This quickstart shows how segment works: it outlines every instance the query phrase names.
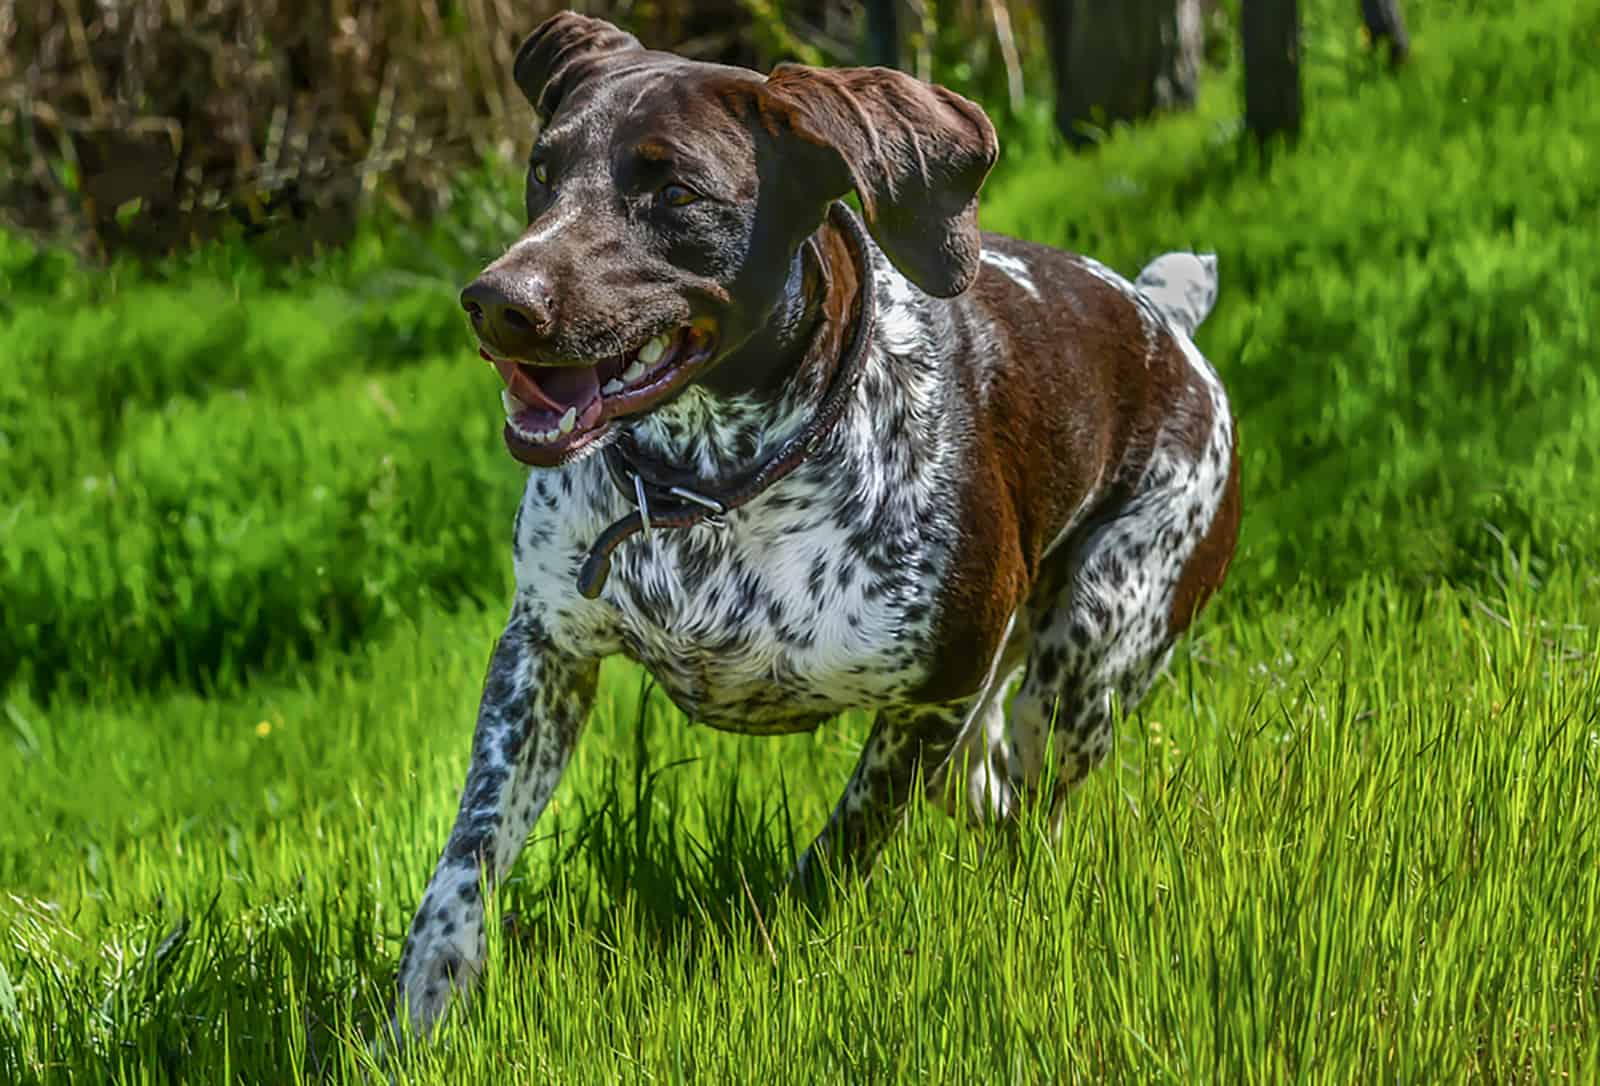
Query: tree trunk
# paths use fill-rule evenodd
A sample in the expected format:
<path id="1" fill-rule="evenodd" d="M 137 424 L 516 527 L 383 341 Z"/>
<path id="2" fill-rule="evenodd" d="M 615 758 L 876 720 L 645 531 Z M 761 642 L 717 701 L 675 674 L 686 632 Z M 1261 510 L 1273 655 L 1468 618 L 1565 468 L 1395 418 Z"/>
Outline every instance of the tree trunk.
<path id="1" fill-rule="evenodd" d="M 1379 48 L 1383 42 L 1388 41 L 1389 60 L 1392 67 L 1397 67 L 1405 61 L 1409 53 L 1409 38 L 1399 6 L 1399 0 L 1362 0 L 1362 10 L 1366 25 L 1372 37 L 1374 48 Z"/>
<path id="2" fill-rule="evenodd" d="M 1098 141 L 1098 131 L 1118 121 L 1135 121 L 1159 110 L 1189 108 L 1196 99 L 1203 39 L 1199 0 L 1047 0 L 1044 6 L 1048 24 L 1056 94 L 1056 124 L 1069 143 L 1079 147 Z"/>
<path id="3" fill-rule="evenodd" d="M 1299 64 L 1300 48 L 1300 29 L 1297 0 L 1242 0 L 1246 126 L 1262 145 L 1273 137 L 1282 136 L 1292 141 L 1298 136 L 1302 117 L 1302 100 Z"/>
<path id="4" fill-rule="evenodd" d="M 898 0 L 866 0 L 866 61 L 869 65 L 893 68 L 900 68 Z"/>

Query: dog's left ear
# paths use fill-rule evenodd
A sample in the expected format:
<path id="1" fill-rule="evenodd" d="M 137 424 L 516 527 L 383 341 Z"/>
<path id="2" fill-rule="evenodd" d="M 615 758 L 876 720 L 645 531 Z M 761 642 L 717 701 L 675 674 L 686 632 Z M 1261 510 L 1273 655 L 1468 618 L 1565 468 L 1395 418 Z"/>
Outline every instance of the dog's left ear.
<path id="1" fill-rule="evenodd" d="M 998 136 L 982 108 L 957 94 L 888 68 L 821 69 L 788 64 L 777 66 L 760 90 L 758 101 L 762 125 L 774 136 L 789 136 L 785 149 L 799 159 L 785 168 L 803 171 L 799 182 L 826 203 L 853 190 L 858 194 L 869 231 L 896 267 L 927 293 L 946 298 L 963 292 L 977 275 L 980 247 L 977 215 L 979 190 L 998 154 Z"/>
<path id="2" fill-rule="evenodd" d="M 636 38 L 607 22 L 567 11 L 552 16 L 539 25 L 520 47 L 514 61 L 513 73 L 516 83 L 533 107 L 541 122 L 546 123 L 560 106 L 562 100 L 578 83 L 594 74 L 604 61 L 619 54 L 642 50 L 642 46 Z"/>

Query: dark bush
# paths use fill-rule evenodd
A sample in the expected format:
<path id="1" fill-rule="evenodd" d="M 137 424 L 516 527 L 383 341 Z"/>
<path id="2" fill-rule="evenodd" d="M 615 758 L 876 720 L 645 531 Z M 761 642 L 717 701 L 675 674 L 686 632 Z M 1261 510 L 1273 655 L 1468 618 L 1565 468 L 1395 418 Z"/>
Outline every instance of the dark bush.
<path id="1" fill-rule="evenodd" d="M 453 178 L 489 159 L 515 156 L 531 138 L 531 117 L 509 77 L 517 44 L 542 18 L 563 7 L 589 8 L 636 31 L 646 43 L 697 57 L 764 68 L 782 60 L 850 62 L 860 59 L 860 4 L 724 0 L 612 6 L 502 0 L 417 0 L 410 2 L 271 0 L 0 0 L 0 202 L 12 224 L 70 240 L 87 252 L 165 253 L 232 225 L 257 233 L 268 230 L 295 246 L 348 239 L 358 213 L 376 203 L 408 217 L 428 215 L 450 199 Z M 1005 88 L 992 31 L 994 5 L 968 1 L 910 28 L 907 67 L 974 89 Z M 1026 29 L 1032 16 L 1025 10 L 1015 17 Z"/>

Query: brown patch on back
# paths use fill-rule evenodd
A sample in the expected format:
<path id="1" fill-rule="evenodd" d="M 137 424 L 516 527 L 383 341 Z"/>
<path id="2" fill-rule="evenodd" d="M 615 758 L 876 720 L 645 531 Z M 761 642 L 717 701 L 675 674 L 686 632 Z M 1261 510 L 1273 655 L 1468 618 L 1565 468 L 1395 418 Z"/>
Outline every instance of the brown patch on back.
<path id="1" fill-rule="evenodd" d="M 951 347 L 980 355 L 989 367 L 986 396 L 980 393 L 978 364 L 953 367 L 962 385 L 955 394 L 972 405 L 973 444 L 960 498 L 962 534 L 940 601 L 937 653 L 917 698 L 932 702 L 970 696 L 982 684 L 1010 617 L 1031 596 L 1045 573 L 1045 552 L 1069 525 L 1089 520 L 1129 499 L 1176 404 L 1190 393 L 1194 377 L 1180 348 L 1164 329 L 1152 335 L 1134 302 L 1071 255 L 1050 248 L 989 236 L 984 243 L 1025 259 L 1040 297 L 1034 298 L 1003 274 L 986 264 L 971 290 L 954 304 L 965 316 L 966 332 L 994 342 Z M 1052 561 L 1072 550 L 1064 543 L 1051 557 Z"/>

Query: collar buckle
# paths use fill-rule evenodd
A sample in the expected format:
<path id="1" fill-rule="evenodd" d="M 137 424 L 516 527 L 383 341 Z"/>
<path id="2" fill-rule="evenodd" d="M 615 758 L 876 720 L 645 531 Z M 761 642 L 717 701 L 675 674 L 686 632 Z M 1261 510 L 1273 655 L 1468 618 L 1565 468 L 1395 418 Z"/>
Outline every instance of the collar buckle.
<path id="1" fill-rule="evenodd" d="M 632 476 L 636 505 L 640 515 L 644 537 L 647 541 L 651 539 L 653 533 L 650 513 L 644 479 L 635 471 Z"/>
<path id="2" fill-rule="evenodd" d="M 710 511 L 713 516 L 720 517 L 728 511 L 722 502 L 681 486 L 672 486 L 667 490 L 671 495 L 701 506 Z"/>

